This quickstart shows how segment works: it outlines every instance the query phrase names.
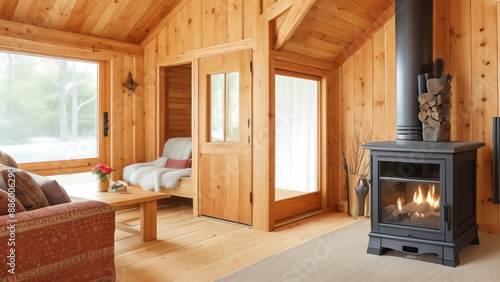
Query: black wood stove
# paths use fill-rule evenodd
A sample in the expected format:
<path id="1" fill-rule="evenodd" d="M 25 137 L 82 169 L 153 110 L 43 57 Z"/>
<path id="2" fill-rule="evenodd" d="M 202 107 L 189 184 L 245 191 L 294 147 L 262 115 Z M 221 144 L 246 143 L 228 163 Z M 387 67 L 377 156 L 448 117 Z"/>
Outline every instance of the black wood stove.
<path id="1" fill-rule="evenodd" d="M 380 255 L 391 249 L 414 255 L 429 253 L 436 253 L 444 265 L 455 266 L 459 263 L 459 251 L 467 244 L 479 244 L 476 220 L 476 183 L 477 149 L 485 143 L 457 142 L 393 141 L 366 143 L 363 147 L 371 150 L 372 193 L 371 202 L 371 223 L 372 229 L 369 235 L 368 253 Z"/>

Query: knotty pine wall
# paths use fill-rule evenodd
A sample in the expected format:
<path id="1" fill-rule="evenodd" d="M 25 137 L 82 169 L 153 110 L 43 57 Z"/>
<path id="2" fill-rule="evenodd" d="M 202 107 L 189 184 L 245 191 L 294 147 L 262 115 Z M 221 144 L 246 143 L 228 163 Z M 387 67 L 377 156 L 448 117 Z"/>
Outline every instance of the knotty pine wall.
<path id="1" fill-rule="evenodd" d="M 191 70 L 191 66 L 178 66 L 174 67 L 169 67 L 167 72 L 168 80 L 168 88 L 167 117 L 168 121 L 167 138 L 180 137 L 191 137 Z"/>
<path id="2" fill-rule="evenodd" d="M 435 57 L 445 58 L 445 73 L 453 74 L 452 89 L 452 129 L 451 141 L 466 141 L 483 142 L 487 145 L 478 151 L 478 183 L 477 203 L 478 221 L 481 230 L 500 233 L 500 207 L 491 203 L 492 157 L 492 117 L 500 115 L 500 99 L 498 83 L 499 78 L 498 61 L 499 57 L 500 5 L 494 0 L 434 0 L 435 9 L 434 48 Z M 338 87 L 335 92 L 341 105 L 341 122 L 340 137 L 348 143 L 353 134 L 360 131 L 366 132 L 373 128 L 373 141 L 395 140 L 395 20 L 394 17 L 379 30 L 355 53 L 334 71 L 334 79 Z M 345 199 L 344 181 L 340 185 L 341 198 Z"/>
<path id="3" fill-rule="evenodd" d="M 158 61 L 177 56 L 185 56 L 188 63 L 194 58 L 190 51 L 217 46 L 252 38 L 252 19 L 250 15 L 252 1 L 236 0 L 190 0 L 183 3 L 179 11 L 171 17 L 167 23 L 157 31 L 155 36 L 147 38 L 144 43 L 145 57 L 145 80 L 146 84 L 145 95 L 153 98 L 157 90 L 157 71 Z M 148 99 L 145 105 L 146 116 L 145 118 L 146 144 L 152 144 L 162 143 L 155 128 L 158 121 L 155 117 L 157 109 L 154 99 Z M 145 152 L 147 160 L 155 160 L 160 153 L 158 145 L 147 147 Z"/>
<path id="4" fill-rule="evenodd" d="M 74 59 L 98 61 L 102 64 L 100 79 L 104 79 L 104 85 L 100 90 L 100 95 L 104 95 L 105 101 L 105 109 L 109 114 L 110 121 L 109 128 L 109 137 L 104 137 L 104 142 L 98 145 L 106 147 L 106 155 L 99 160 L 117 169 L 113 174 L 114 180 L 122 178 L 122 168 L 129 164 L 144 161 L 144 132 L 143 128 L 144 118 L 144 61 L 142 48 L 138 45 L 60 31 L 29 25 L 0 20 L 0 50 Z M 69 161 L 53 163 L 27 164 L 25 168 L 45 175 L 84 172 L 90 172 L 94 163 Z M 126 80 L 130 70 L 139 87 L 133 93 L 121 86 Z"/>

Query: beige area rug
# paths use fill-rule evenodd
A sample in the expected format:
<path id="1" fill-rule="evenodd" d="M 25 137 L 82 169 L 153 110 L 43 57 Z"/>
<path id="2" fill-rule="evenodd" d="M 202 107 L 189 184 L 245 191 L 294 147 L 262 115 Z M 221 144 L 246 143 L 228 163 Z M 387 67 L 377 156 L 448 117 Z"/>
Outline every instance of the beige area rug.
<path id="1" fill-rule="evenodd" d="M 462 250 L 459 255 L 461 262 L 456 268 L 428 262 L 424 260 L 437 260 L 437 255 L 424 255 L 417 258 L 414 256 L 409 258 L 404 254 L 392 250 L 381 256 L 372 255 L 366 253 L 370 228 L 370 221 L 364 219 L 355 221 L 347 226 L 323 235 L 315 239 L 273 255 L 244 268 L 216 280 L 218 281 L 361 281 L 500 281 L 500 236 L 486 233 L 479 233 L 480 245 L 469 245 Z"/>

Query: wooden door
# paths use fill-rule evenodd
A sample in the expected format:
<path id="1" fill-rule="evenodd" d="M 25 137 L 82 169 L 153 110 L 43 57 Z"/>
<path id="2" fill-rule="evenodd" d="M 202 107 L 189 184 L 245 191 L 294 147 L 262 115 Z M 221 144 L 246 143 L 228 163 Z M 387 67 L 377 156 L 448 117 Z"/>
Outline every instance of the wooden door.
<path id="1" fill-rule="evenodd" d="M 225 220 L 252 225 L 252 205 L 251 201 L 252 183 L 251 110 L 252 81 L 251 72 L 251 50 L 203 58 L 199 60 L 199 158 L 200 214 Z"/>

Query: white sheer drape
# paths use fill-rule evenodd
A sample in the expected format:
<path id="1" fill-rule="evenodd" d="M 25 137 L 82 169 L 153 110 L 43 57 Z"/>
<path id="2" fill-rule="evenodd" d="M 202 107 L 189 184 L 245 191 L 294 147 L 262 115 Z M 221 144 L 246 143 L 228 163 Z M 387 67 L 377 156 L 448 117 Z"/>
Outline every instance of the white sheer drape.
<path id="1" fill-rule="evenodd" d="M 318 191 L 318 82 L 313 80 L 302 79 L 286 76 L 276 75 L 276 87 L 275 100 L 276 118 L 275 131 L 276 135 L 275 158 L 276 165 L 275 180 L 275 188 L 279 189 L 306 192 Z"/>

